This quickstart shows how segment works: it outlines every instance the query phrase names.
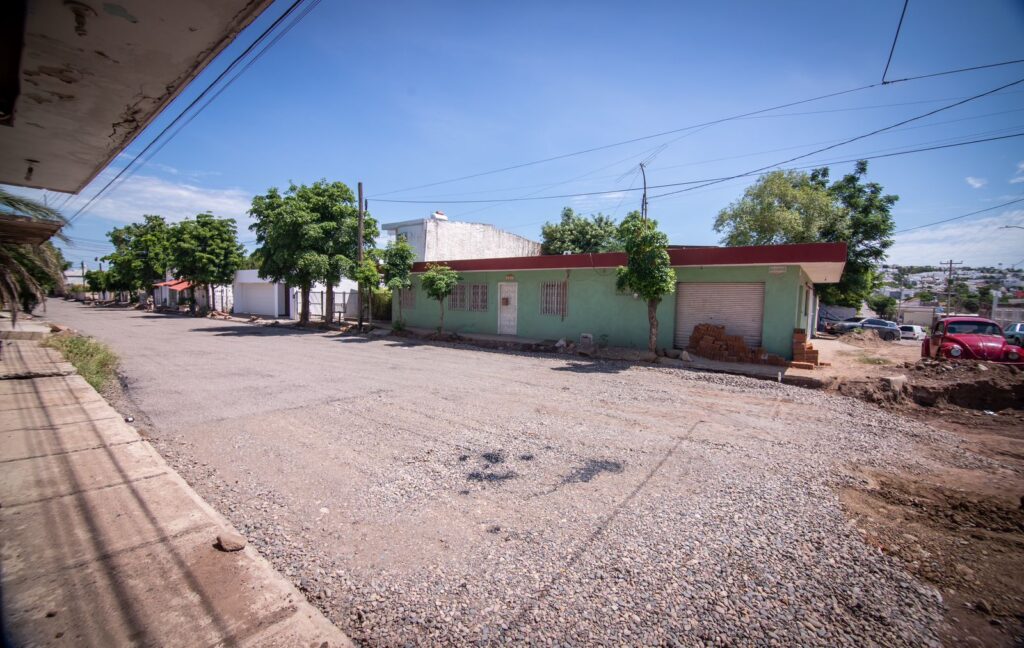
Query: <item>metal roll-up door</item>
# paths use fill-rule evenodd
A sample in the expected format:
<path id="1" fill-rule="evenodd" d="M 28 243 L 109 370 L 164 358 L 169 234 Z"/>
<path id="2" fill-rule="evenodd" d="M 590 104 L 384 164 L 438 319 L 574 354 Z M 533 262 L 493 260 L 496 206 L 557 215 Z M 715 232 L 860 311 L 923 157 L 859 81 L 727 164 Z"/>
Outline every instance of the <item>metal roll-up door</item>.
<path id="1" fill-rule="evenodd" d="M 764 293 L 764 283 L 689 283 L 679 282 L 677 287 L 676 328 L 674 342 L 677 348 L 687 348 L 694 327 L 699 324 L 724 325 L 727 335 L 741 335 L 749 348 L 761 347 L 763 323 Z"/>

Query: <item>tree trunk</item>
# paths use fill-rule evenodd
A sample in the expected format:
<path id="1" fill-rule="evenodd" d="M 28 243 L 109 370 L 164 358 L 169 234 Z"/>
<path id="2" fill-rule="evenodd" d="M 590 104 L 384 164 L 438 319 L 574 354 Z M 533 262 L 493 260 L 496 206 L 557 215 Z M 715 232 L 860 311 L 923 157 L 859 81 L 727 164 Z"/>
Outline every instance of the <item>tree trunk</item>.
<path id="1" fill-rule="evenodd" d="M 657 308 L 661 300 L 660 299 L 654 300 L 648 300 L 649 335 L 649 343 L 648 350 L 653 353 L 656 353 L 658 330 Z"/>
<path id="2" fill-rule="evenodd" d="M 373 305 L 372 303 L 373 291 L 372 287 L 368 289 L 368 300 L 367 298 L 368 306 L 367 312 L 368 326 L 370 328 L 372 328 L 372 311 Z"/>
<path id="3" fill-rule="evenodd" d="M 439 333 L 443 334 L 444 330 L 444 299 L 439 300 L 440 312 L 440 320 Z"/>
<path id="4" fill-rule="evenodd" d="M 309 307 L 310 283 L 305 283 L 301 285 L 301 299 L 299 324 L 305 326 L 309 321 Z"/>
<path id="5" fill-rule="evenodd" d="M 393 300 L 397 297 L 398 301 L 398 322 L 401 326 L 403 323 L 402 304 L 401 293 L 403 289 L 393 292 Z"/>
<path id="6" fill-rule="evenodd" d="M 331 324 L 334 320 L 334 307 L 335 301 L 334 286 L 334 282 L 328 282 L 326 286 L 326 293 L 324 319 L 324 323 Z"/>

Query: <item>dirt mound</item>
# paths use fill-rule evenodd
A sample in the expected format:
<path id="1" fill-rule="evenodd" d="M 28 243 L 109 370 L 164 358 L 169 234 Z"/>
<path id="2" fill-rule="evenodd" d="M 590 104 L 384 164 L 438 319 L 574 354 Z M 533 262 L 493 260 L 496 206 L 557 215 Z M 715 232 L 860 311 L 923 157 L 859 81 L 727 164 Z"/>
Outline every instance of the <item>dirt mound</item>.
<path id="1" fill-rule="evenodd" d="M 886 346 L 889 342 L 882 340 L 876 330 L 872 329 L 861 329 L 848 333 L 842 334 L 838 339 L 845 343 L 863 348 L 878 348 Z"/>
<path id="2" fill-rule="evenodd" d="M 841 382 L 837 387 L 840 393 L 871 402 L 895 406 L 915 404 L 926 407 L 950 405 L 968 409 L 996 411 L 1013 409 L 1024 410 L 1024 372 L 1014 366 L 972 361 L 949 362 L 923 359 L 916 363 L 904 365 L 907 370 L 905 376 L 876 378 Z"/>
<path id="3" fill-rule="evenodd" d="M 967 471 L 922 475 L 901 475 L 856 469 L 859 484 L 841 490 L 841 501 L 867 543 L 883 552 L 901 559 L 905 568 L 920 578 L 941 588 L 947 606 L 946 644 L 952 645 L 1016 645 L 1013 638 L 1021 632 L 1021 596 L 1024 591 L 1024 545 L 1018 540 L 1024 528 L 1024 513 L 1018 500 L 1021 478 L 1008 472 Z"/>

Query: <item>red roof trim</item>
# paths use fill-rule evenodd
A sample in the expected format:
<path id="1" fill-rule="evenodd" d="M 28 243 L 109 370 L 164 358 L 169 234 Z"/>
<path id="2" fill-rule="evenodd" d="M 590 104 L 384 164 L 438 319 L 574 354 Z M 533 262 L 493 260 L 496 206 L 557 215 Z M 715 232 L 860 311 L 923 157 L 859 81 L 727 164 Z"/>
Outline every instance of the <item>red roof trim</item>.
<path id="1" fill-rule="evenodd" d="M 847 256 L 847 247 L 845 243 L 810 243 L 804 244 L 735 247 L 669 248 L 669 254 L 673 266 L 758 265 L 798 265 L 814 263 L 845 263 Z M 626 254 L 621 252 L 571 255 L 549 255 L 448 261 L 443 263 L 458 271 L 498 271 L 539 270 L 617 267 L 626 263 Z M 418 262 L 413 265 L 413 272 L 424 272 L 428 263 Z"/>

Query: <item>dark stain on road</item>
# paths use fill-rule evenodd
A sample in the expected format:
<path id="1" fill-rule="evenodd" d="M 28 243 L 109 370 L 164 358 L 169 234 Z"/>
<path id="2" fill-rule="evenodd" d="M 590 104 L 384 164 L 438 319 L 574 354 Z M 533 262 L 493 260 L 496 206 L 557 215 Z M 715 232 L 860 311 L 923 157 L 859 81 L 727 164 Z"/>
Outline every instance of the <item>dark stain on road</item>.
<path id="1" fill-rule="evenodd" d="M 601 473 L 611 473 L 615 474 L 622 473 L 624 469 L 624 464 L 618 461 L 590 459 L 582 466 L 576 468 L 562 479 L 562 484 L 583 483 L 589 482 Z"/>

